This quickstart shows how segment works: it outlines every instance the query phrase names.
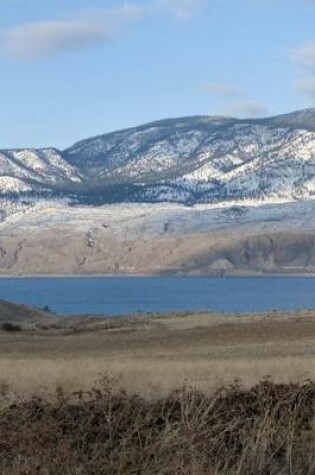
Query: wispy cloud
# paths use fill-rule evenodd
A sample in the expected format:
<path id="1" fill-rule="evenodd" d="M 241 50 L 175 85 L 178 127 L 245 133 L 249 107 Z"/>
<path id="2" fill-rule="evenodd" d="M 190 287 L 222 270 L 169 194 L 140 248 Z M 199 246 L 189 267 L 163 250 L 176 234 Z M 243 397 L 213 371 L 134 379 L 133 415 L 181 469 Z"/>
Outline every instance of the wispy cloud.
<path id="1" fill-rule="evenodd" d="M 292 57 L 295 62 L 301 66 L 307 68 L 315 68 L 315 42 L 313 42 L 301 46 L 295 49 L 292 53 Z"/>
<path id="2" fill-rule="evenodd" d="M 269 113 L 269 109 L 265 105 L 255 101 L 243 100 L 235 101 L 230 104 L 227 113 L 229 115 L 248 118 L 256 117 L 260 117 L 265 115 Z"/>
<path id="3" fill-rule="evenodd" d="M 298 67 L 300 74 L 301 72 L 305 73 L 306 71 L 311 72 L 315 71 L 315 42 L 311 42 L 303 45 L 295 49 L 292 53 L 292 58 L 295 63 Z M 303 95 L 309 100 L 313 106 L 315 102 L 315 77 L 310 76 L 296 81 L 293 85 L 295 90 Z M 312 1 L 315 6 L 315 1 L 313 0 Z"/>
<path id="4" fill-rule="evenodd" d="M 211 95 L 218 96 L 224 98 L 230 98 L 238 96 L 240 93 L 239 91 L 234 85 L 227 82 L 222 81 L 216 82 L 212 82 L 208 81 L 203 84 L 202 87 L 203 92 L 204 92 Z"/>
<path id="5" fill-rule="evenodd" d="M 209 81 L 202 84 L 202 91 L 219 99 L 225 104 L 225 107 L 223 113 L 231 116 L 244 117 L 258 117 L 266 115 L 269 110 L 265 105 L 253 100 L 248 100 L 236 86 L 229 82 L 223 81 L 219 81 L 213 82 Z"/>
<path id="6" fill-rule="evenodd" d="M 77 12 L 72 16 L 78 19 L 87 19 L 94 22 L 98 22 L 104 25 L 114 24 L 115 26 L 119 25 L 123 22 L 127 22 L 139 20 L 145 16 L 146 12 L 146 8 L 138 6 L 128 2 L 127 2 L 112 8 L 88 8 Z"/>
<path id="7" fill-rule="evenodd" d="M 180 20 L 187 20 L 191 18 L 204 4 L 204 0 L 155 0 L 155 6 L 162 9 L 167 10 L 173 14 Z"/>
<path id="8" fill-rule="evenodd" d="M 65 52 L 81 50 L 92 45 L 108 42 L 126 23 L 140 19 L 144 13 L 142 9 L 129 3 L 126 3 L 117 8 L 107 9 L 88 10 L 77 12 L 70 18 L 63 20 L 54 20 L 31 23 L 18 26 L 6 31 L 3 35 L 3 43 L 5 51 L 15 59 L 27 61 L 34 61 L 53 57 Z"/>
<path id="9" fill-rule="evenodd" d="M 142 7 L 126 2 L 115 8 L 92 9 L 76 12 L 68 19 L 36 22 L 13 27 L 2 34 L 2 44 L 6 53 L 17 60 L 28 61 L 35 61 L 54 57 L 66 52 L 78 51 L 96 44 L 109 42 L 119 32 L 124 31 L 128 24 L 139 20 L 145 17 L 149 18 L 153 15 L 160 15 L 164 13 L 173 15 L 180 20 L 188 20 L 202 4 L 204 0 L 153 0 Z"/>
<path id="10" fill-rule="evenodd" d="M 313 101 L 315 101 L 315 78 L 308 78 L 306 79 L 297 81 L 294 85 L 295 89 Z"/>
<path id="11" fill-rule="evenodd" d="M 70 20 L 68 21 L 50 21 L 25 25 L 14 28 L 6 33 L 5 38 L 5 49 L 11 56 L 19 60 L 32 61 L 51 57 L 63 52 L 79 50 L 90 45 L 103 42 L 109 40 L 109 35 L 106 30 L 102 25 L 81 21 Z"/>

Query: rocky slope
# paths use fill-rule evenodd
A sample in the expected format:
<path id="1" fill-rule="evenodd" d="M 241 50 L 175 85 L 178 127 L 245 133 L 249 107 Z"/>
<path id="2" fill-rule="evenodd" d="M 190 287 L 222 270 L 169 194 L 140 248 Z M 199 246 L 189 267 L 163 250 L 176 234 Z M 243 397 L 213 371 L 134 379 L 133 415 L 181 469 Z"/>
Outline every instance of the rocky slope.
<path id="1" fill-rule="evenodd" d="M 0 275 L 50 274 L 162 274 L 169 273 L 214 275 L 269 272 L 298 273 L 302 272 L 315 273 L 315 201 L 302 201 L 289 203 L 270 203 L 257 206 L 250 204 L 218 206 L 210 205 L 199 205 L 192 207 L 174 204 L 122 204 L 93 207 L 80 206 L 70 207 L 64 203 L 56 202 L 39 203 L 30 210 L 17 213 L 5 220 L 0 226 Z"/>

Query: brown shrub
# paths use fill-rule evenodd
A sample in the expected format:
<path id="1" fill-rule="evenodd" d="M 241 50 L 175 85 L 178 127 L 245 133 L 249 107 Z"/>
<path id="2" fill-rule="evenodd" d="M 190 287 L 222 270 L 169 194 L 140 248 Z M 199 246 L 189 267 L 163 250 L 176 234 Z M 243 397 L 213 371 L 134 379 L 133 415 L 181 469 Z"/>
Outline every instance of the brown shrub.
<path id="1" fill-rule="evenodd" d="M 13 323 L 9 322 L 3 322 L 1 326 L 2 330 L 8 332 L 18 332 L 22 331 L 22 328 L 20 324 Z"/>
<path id="2" fill-rule="evenodd" d="M 189 388 L 178 391 L 163 399 L 148 401 L 105 384 L 87 393 L 64 394 L 60 388 L 56 401 L 33 399 L 15 403 L 0 412 L 0 466 L 3 474 L 44 475 L 103 475 L 127 474 L 155 475 L 192 474 L 197 475 L 234 474 L 247 475 L 298 474 L 310 475 L 315 473 L 315 455 L 314 451 L 315 433 L 314 421 L 315 383 L 278 385 L 265 381 L 250 390 L 243 389 L 237 385 L 221 389 L 210 397 Z"/>

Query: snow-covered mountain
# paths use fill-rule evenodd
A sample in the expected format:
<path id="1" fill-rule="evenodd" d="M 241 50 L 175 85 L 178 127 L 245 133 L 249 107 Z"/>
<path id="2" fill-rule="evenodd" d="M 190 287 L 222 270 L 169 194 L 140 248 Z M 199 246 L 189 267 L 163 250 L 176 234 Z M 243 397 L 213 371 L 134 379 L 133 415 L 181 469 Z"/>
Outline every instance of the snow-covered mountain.
<path id="1" fill-rule="evenodd" d="M 259 201 L 267 198 L 282 199 L 311 198 L 315 193 L 315 108 L 266 119 L 240 119 L 203 116 L 160 121 L 82 141 L 64 151 L 53 149 L 33 150 L 0 150 L 0 192 L 3 197 L 16 199 L 30 195 L 42 197 L 61 195 L 77 202 L 99 204 L 109 202 L 161 202 L 165 201 L 189 204 L 248 199 Z"/>
<path id="2" fill-rule="evenodd" d="M 315 273 L 315 178 L 315 108 L 271 118 L 251 120 L 217 117 L 198 117 L 164 120 L 82 141 L 62 152 L 56 149 L 0 150 L 0 275 L 63 274 L 158 274 L 162 273 L 227 274 L 274 272 L 297 273 L 302 272 Z"/>
<path id="3" fill-rule="evenodd" d="M 62 153 L 55 149 L 38 149 L 14 150 L 0 150 L 0 190 L 1 194 L 19 193 L 35 191 L 57 189 L 59 185 L 62 187 L 67 183 L 81 183 L 80 172 L 64 160 Z"/>

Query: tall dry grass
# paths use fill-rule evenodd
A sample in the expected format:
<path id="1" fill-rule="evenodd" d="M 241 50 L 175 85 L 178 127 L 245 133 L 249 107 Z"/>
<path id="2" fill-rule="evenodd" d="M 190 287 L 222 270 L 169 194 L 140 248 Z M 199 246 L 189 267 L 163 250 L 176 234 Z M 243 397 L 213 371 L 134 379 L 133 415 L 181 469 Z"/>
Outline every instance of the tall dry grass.
<path id="1" fill-rule="evenodd" d="M 300 355 L 296 356 L 258 358 L 253 356 L 247 358 L 243 357 L 207 359 L 200 357 L 188 358 L 184 359 L 181 355 L 175 356 L 166 355 L 164 359 L 156 357 L 138 358 L 130 356 L 126 357 L 91 357 L 79 355 L 75 358 L 58 358 L 54 359 L 36 358 L 0 358 L 0 387 L 9 387 L 12 395 L 17 394 L 30 397 L 34 394 L 44 397 L 55 391 L 57 387 L 63 387 L 65 391 L 78 390 L 88 390 L 100 376 L 106 374 L 111 378 L 118 379 L 123 387 L 146 398 L 154 398 L 164 396 L 180 387 L 187 385 L 208 393 L 215 391 L 218 387 L 230 384 L 236 379 L 241 381 L 243 386 L 249 388 L 256 384 L 261 380 L 270 377 L 274 382 L 283 383 L 302 381 L 306 379 L 315 380 L 315 369 L 314 358 Z"/>
<path id="2" fill-rule="evenodd" d="M 145 400 L 136 395 L 115 388 L 106 381 L 89 392 L 65 393 L 60 389 L 55 400 L 27 399 L 6 406 L 0 412 L 0 466 L 2 475 L 175 475 L 278 475 L 282 474 L 315 475 L 315 384 L 311 382 L 296 384 L 274 384 L 266 380 L 247 390 L 236 385 L 221 389 L 210 395 L 188 388 L 174 392 L 166 397 L 154 400 Z"/>

